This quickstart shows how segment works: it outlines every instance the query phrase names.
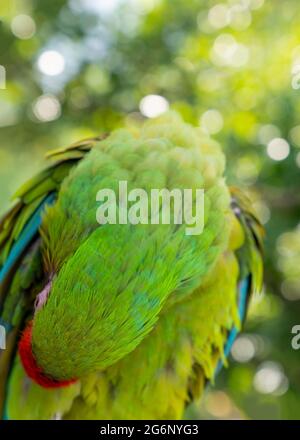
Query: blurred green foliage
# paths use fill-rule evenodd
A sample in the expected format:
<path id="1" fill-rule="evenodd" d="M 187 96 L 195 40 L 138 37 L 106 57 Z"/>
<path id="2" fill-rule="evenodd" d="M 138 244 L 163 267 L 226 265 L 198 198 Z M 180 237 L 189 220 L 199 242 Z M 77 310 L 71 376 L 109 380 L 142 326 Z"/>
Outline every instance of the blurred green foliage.
<path id="1" fill-rule="evenodd" d="M 1 213 L 9 206 L 9 198 L 20 184 L 43 165 L 45 151 L 124 124 L 137 124 L 150 108 L 140 105 L 141 99 L 153 94 L 161 96 L 188 121 L 200 125 L 219 140 L 227 156 L 227 178 L 229 183 L 243 187 L 249 192 L 258 213 L 266 228 L 266 280 L 265 295 L 253 299 L 244 335 L 235 344 L 229 370 L 225 368 L 216 381 L 215 387 L 208 389 L 200 406 L 193 405 L 186 417 L 215 418 L 269 418 L 300 419 L 300 352 L 291 348 L 291 328 L 300 322 L 300 99 L 300 55 L 299 0 L 122 0 L 1 0 L 0 7 L 0 73 L 6 70 L 6 85 L 0 92 L 0 157 Z"/>

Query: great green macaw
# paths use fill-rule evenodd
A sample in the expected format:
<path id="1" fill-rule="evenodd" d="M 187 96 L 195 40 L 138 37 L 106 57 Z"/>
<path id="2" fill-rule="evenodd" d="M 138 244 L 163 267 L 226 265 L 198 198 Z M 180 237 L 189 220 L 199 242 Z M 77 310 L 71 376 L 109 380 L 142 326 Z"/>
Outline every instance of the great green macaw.
<path id="1" fill-rule="evenodd" d="M 260 291 L 262 283 L 262 227 L 252 211 L 250 202 L 236 189 L 229 189 L 224 178 L 225 160 L 219 144 L 197 129 L 185 123 L 175 114 L 171 113 L 145 123 L 139 130 L 119 129 L 109 135 L 86 140 L 51 153 L 52 164 L 18 190 L 15 205 L 3 218 L 0 225 L 0 323 L 6 330 L 6 350 L 0 350 L 0 412 L 4 419 L 180 419 L 188 403 L 200 398 L 205 383 L 212 381 L 226 360 L 234 340 L 245 318 L 249 297 L 255 291 Z M 152 188 L 205 189 L 205 222 L 203 232 L 197 235 L 186 235 L 184 224 L 99 224 L 96 220 L 96 193 L 103 188 L 116 190 L 120 180 L 127 181 L 130 188 L 143 188 L 149 193 Z"/>

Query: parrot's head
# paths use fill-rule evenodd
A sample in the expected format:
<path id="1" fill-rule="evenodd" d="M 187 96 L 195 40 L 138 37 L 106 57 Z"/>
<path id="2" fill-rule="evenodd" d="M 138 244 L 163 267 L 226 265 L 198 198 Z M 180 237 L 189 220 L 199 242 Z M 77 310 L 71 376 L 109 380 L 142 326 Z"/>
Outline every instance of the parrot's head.
<path id="1" fill-rule="evenodd" d="M 186 124 L 178 117 L 170 116 L 160 122 L 146 124 L 138 135 L 132 134 L 125 130 L 115 132 L 97 146 L 81 161 L 64 181 L 55 204 L 47 210 L 42 227 L 44 258 L 50 274 L 37 297 L 33 318 L 23 333 L 19 347 L 20 356 L 27 374 L 42 386 L 63 386 L 92 372 L 104 370 L 132 351 L 152 329 L 165 305 L 191 292 L 209 272 L 227 243 L 229 232 L 226 218 L 229 208 L 229 194 L 223 178 L 224 158 L 219 146 L 196 129 Z M 175 188 L 205 189 L 205 226 L 201 235 L 186 235 L 186 224 L 114 224 L 94 225 L 97 205 L 94 199 L 100 188 L 111 188 L 115 190 L 120 180 L 127 180 L 132 188 L 142 188 L 149 194 L 150 189 Z"/>

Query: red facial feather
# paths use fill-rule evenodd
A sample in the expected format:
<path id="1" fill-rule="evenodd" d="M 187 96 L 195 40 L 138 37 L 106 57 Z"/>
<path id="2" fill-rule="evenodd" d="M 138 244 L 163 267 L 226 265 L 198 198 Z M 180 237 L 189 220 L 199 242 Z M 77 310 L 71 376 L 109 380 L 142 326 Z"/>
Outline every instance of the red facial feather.
<path id="1" fill-rule="evenodd" d="M 32 327 L 33 325 L 32 320 L 27 326 L 23 332 L 20 340 L 18 349 L 22 364 L 28 376 L 34 381 L 41 386 L 45 388 L 58 388 L 67 386 L 75 383 L 78 379 L 63 380 L 59 381 L 48 376 L 44 374 L 42 368 L 38 366 L 38 365 L 32 351 Z"/>

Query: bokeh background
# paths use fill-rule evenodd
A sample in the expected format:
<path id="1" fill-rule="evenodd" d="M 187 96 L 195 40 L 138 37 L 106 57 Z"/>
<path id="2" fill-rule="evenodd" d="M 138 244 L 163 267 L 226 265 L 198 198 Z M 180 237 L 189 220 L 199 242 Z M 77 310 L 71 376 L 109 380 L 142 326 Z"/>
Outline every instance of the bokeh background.
<path id="1" fill-rule="evenodd" d="M 186 120 L 201 126 L 221 143 L 227 156 L 227 182 L 246 188 L 266 229 L 266 282 L 264 294 L 253 299 L 244 335 L 238 338 L 233 348 L 229 369 L 221 371 L 214 387 L 208 388 L 200 406 L 194 405 L 187 413 L 188 418 L 241 419 L 300 419 L 300 352 L 291 348 L 292 327 L 300 322 L 300 31 L 300 0 L 131 0 L 0 0 L 0 213 L 9 206 L 9 199 L 20 184 L 44 165 L 46 151 L 124 124 L 135 124 L 145 117 L 154 117 L 170 107 L 180 112 Z"/>

